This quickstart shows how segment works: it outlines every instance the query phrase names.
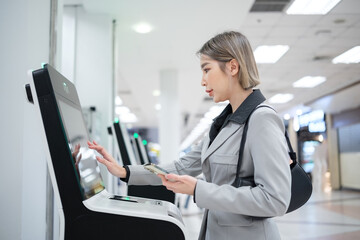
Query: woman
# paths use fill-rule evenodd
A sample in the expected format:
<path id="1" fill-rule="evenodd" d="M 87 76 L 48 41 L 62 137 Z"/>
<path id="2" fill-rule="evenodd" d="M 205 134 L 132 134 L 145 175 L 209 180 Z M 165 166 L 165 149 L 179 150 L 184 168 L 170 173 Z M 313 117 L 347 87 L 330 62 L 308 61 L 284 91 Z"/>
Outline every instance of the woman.
<path id="1" fill-rule="evenodd" d="M 271 108 L 263 107 L 255 110 L 252 114 L 249 122 L 246 142 L 240 172 L 240 177 L 254 177 L 255 187 L 245 186 L 236 188 L 231 185 L 234 181 L 235 177 L 240 145 L 244 124 L 249 115 L 257 106 L 266 100 L 259 90 L 252 89 L 259 84 L 258 73 L 251 47 L 245 36 L 237 32 L 225 32 L 210 39 L 198 52 L 203 75 L 201 83 L 207 93 L 213 98 L 215 103 L 229 100 L 229 104 L 219 116 L 215 118 L 208 135 L 188 154 L 170 164 L 159 165 L 164 169 L 168 170 L 171 174 L 157 176 L 147 171 L 141 166 L 119 166 L 113 158 L 106 152 L 102 146 L 89 142 L 89 147 L 98 151 L 104 158 L 98 157 L 98 161 L 105 165 L 112 174 L 121 178 L 129 184 L 162 184 L 176 193 L 192 194 L 197 205 L 205 210 L 199 239 L 213 239 L 217 240 L 230 239 L 281 239 L 278 230 L 271 217 L 284 215 L 289 205 L 291 190 L 291 179 L 287 149 L 284 134 L 285 128 L 283 122 Z M 195 179 L 200 173 L 204 174 L 206 180 Z"/>

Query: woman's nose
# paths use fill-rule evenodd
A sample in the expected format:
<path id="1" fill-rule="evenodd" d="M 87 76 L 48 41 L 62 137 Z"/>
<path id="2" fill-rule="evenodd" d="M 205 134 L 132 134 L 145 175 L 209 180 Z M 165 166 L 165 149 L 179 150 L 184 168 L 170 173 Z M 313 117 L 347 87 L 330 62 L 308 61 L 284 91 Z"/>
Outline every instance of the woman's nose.
<path id="1" fill-rule="evenodd" d="M 206 86 L 206 83 L 203 77 L 201 80 L 201 86 Z"/>

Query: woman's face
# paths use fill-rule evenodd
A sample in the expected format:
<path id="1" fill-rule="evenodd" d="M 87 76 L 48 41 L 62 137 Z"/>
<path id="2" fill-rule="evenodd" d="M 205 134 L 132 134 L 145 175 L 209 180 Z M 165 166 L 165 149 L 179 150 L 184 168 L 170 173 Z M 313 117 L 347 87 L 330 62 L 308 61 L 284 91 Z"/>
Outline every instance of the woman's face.
<path id="1" fill-rule="evenodd" d="M 201 81 L 201 85 L 206 87 L 205 91 L 209 94 L 210 97 L 213 97 L 213 101 L 216 103 L 224 101 L 229 100 L 231 91 L 231 75 L 228 73 L 227 66 L 225 68 L 225 72 L 222 71 L 219 65 L 218 61 L 212 59 L 206 55 L 201 55 L 200 60 L 201 69 L 203 73 L 202 79 Z"/>

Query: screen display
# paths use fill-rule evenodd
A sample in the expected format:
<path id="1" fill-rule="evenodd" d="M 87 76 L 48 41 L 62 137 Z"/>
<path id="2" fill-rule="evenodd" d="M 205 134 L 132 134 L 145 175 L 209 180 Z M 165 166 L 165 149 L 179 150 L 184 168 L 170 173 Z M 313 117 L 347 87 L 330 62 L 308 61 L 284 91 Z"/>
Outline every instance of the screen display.
<path id="1" fill-rule="evenodd" d="M 67 138 L 69 146 L 72 156 L 74 162 L 75 170 L 80 180 L 80 186 L 84 195 L 84 199 L 87 199 L 91 197 L 101 191 L 105 188 L 101 176 L 99 167 L 96 159 L 94 150 L 88 148 L 87 142 L 89 139 L 87 130 L 83 119 L 82 112 L 78 109 L 58 99 L 58 101 Z"/>

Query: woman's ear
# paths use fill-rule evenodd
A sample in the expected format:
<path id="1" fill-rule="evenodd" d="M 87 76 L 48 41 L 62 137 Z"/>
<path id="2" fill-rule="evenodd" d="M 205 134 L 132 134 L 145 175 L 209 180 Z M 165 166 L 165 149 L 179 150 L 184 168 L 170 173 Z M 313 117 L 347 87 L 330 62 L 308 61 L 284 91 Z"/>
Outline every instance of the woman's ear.
<path id="1" fill-rule="evenodd" d="M 232 76 L 234 76 L 238 74 L 239 70 L 239 65 L 236 59 L 233 59 L 229 61 L 228 64 L 228 68 Z"/>

